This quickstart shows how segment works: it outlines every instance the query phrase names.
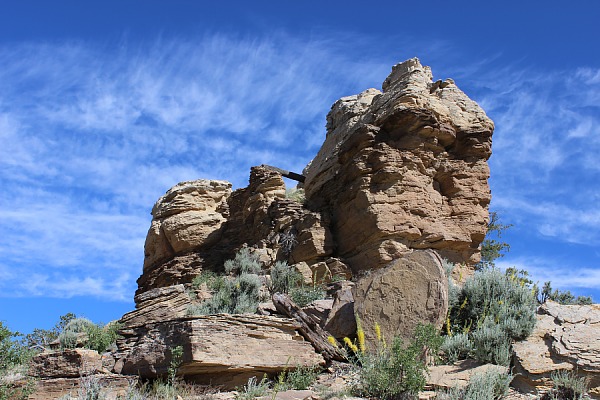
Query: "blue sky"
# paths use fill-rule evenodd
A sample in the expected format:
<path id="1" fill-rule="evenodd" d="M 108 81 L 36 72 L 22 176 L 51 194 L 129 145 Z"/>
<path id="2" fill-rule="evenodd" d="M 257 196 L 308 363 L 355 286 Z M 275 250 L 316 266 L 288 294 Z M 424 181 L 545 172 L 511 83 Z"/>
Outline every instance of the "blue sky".
<path id="1" fill-rule="evenodd" d="M 0 318 L 11 328 L 26 332 L 35 327 L 49 328 L 67 311 L 107 323 L 133 308 L 133 294 L 142 268 L 144 239 L 151 220 L 150 211 L 156 199 L 177 182 L 201 178 L 228 179 L 236 187 L 246 186 L 250 166 L 266 163 L 299 172 L 316 153 L 325 136 L 325 116 L 334 100 L 373 87 L 379 88 L 394 64 L 415 56 L 432 68 L 435 79 L 453 78 L 468 95 L 477 101 L 496 123 L 491 164 L 492 209 L 500 213 L 504 222 L 515 225 L 504 236 L 512 251 L 498 264 L 528 269 L 536 281 L 552 280 L 554 287 L 600 298 L 600 53 L 598 48 L 600 5 L 598 1 L 544 2 L 543 8 L 531 2 L 411 2 L 305 1 L 301 2 L 249 1 L 204 2 L 188 0 L 52 1 L 4 2 L 0 18 Z"/>

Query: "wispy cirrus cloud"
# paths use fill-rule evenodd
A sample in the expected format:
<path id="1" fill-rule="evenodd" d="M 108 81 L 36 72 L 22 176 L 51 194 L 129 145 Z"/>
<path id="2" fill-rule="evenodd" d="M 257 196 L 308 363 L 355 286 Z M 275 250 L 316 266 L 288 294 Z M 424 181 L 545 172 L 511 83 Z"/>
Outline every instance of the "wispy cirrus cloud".
<path id="1" fill-rule="evenodd" d="M 379 83 L 390 65 L 367 60 L 355 61 L 324 42 L 299 42 L 284 36 L 254 40 L 208 35 L 196 40 L 154 40 L 133 48 L 125 42 L 110 48 L 81 42 L 24 44 L 0 47 L 0 137 L 0 178 L 3 190 L 0 194 L 0 267 L 2 296 L 49 296 L 66 297 L 82 295 L 121 299 L 130 298 L 135 288 L 134 280 L 141 271 L 144 238 L 150 221 L 149 212 L 155 200 L 178 181 L 202 178 L 228 179 L 236 186 L 245 186 L 250 166 L 265 163 L 300 171 L 318 149 L 324 137 L 324 115 L 335 98 L 361 90 L 371 81 Z"/>
<path id="2" fill-rule="evenodd" d="M 480 74 L 474 74 L 475 97 L 496 123 L 493 148 L 494 154 L 490 160 L 492 175 L 491 183 L 493 196 L 492 207 L 509 214 L 512 222 L 518 224 L 527 223 L 533 232 L 559 241 L 592 245 L 600 244 L 600 232 L 597 228 L 600 216 L 597 183 L 600 179 L 600 91 L 599 69 L 581 68 L 571 71 L 544 71 L 513 65 L 509 67 L 482 69 Z"/>

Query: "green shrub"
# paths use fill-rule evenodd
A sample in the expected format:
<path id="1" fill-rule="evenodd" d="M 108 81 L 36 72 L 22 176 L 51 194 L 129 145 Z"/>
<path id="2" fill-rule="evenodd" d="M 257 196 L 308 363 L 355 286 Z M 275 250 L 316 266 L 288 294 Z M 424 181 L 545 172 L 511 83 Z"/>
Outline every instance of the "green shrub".
<path id="1" fill-rule="evenodd" d="M 259 291 L 262 284 L 258 276 L 249 274 L 243 274 L 236 278 L 231 280 L 224 279 L 219 283 L 217 291 L 213 293 L 213 297 L 199 304 L 188 307 L 187 315 L 207 315 L 223 313 L 236 314 L 255 312 L 259 301 Z"/>
<path id="2" fill-rule="evenodd" d="M 68 331 L 63 331 L 59 336 L 60 345 L 62 349 L 73 349 L 77 347 L 78 341 L 78 335 L 76 332 Z"/>
<path id="3" fill-rule="evenodd" d="M 562 370 L 551 373 L 551 379 L 553 382 L 553 389 L 542 396 L 540 400 L 577 400 L 582 399 L 587 390 L 587 383 L 586 379 L 582 377 L 578 377 L 576 373 L 572 371 Z"/>
<path id="4" fill-rule="evenodd" d="M 472 356 L 476 359 L 483 362 L 506 366 L 510 365 L 511 351 L 511 341 L 505 329 L 500 325 L 495 323 L 487 316 L 482 325 L 475 330 L 472 334 L 473 351 Z"/>
<path id="5" fill-rule="evenodd" d="M 446 331 L 449 337 L 459 333 L 468 334 L 473 347 L 469 355 L 481 361 L 506 365 L 510 357 L 510 346 L 513 340 L 521 340 L 527 337 L 534 329 L 536 320 L 535 313 L 537 305 L 535 297 L 535 291 L 531 288 L 526 272 L 509 269 L 505 273 L 493 268 L 488 268 L 476 272 L 452 298 L 450 303 Z M 447 338 L 445 348 L 457 350 L 458 341 L 463 339 L 453 339 Z M 464 351 L 459 356 L 464 357 Z M 456 351 L 451 357 L 456 356 Z"/>
<path id="6" fill-rule="evenodd" d="M 427 371 L 426 358 L 425 353 L 437 354 L 441 343 L 441 339 L 432 325 L 419 325 L 416 329 L 414 334 L 415 338 L 406 348 L 399 336 L 395 338 L 390 349 L 382 345 L 377 351 L 367 352 L 357 351 L 358 365 L 357 371 L 358 379 L 358 385 L 354 388 L 356 393 L 361 396 L 386 400 L 416 396 L 424 387 L 426 383 L 425 375 Z"/>
<path id="7" fill-rule="evenodd" d="M 512 379 L 512 375 L 498 372 L 493 370 L 487 372 L 473 375 L 465 388 L 453 388 L 444 393 L 438 393 L 436 397 L 441 400 L 498 400 L 503 398 L 508 392 L 509 386 Z"/>
<path id="8" fill-rule="evenodd" d="M 446 336 L 444 341 L 441 347 L 441 351 L 443 351 L 448 361 L 452 363 L 462 359 L 465 359 L 474 351 L 473 344 L 470 339 L 468 334 L 464 333 L 460 333 L 450 336 Z"/>
<path id="9" fill-rule="evenodd" d="M 77 347 L 79 334 L 85 334 L 84 337 L 83 347 L 89 349 L 95 350 L 100 353 L 105 352 L 111 345 L 115 343 L 118 336 L 118 330 L 121 328 L 117 322 L 112 322 L 106 325 L 99 324 L 95 324 L 91 321 L 85 318 L 74 318 L 66 324 L 63 331 L 59 334 L 58 338 L 62 348 L 73 348 Z"/>
<path id="10" fill-rule="evenodd" d="M 30 348 L 34 348 L 40 350 L 47 347 L 52 342 L 58 338 L 59 334 L 63 331 L 66 326 L 72 319 L 76 318 L 75 314 L 69 312 L 66 314 L 59 317 L 59 320 L 54 327 L 48 330 L 44 329 L 35 328 L 30 334 L 27 334 L 25 338 L 27 347 Z"/>
<path id="11" fill-rule="evenodd" d="M 318 285 L 308 286 L 301 286 L 290 289 L 289 293 L 290 297 L 294 303 L 300 307 L 304 307 L 316 300 L 321 300 L 325 298 L 326 293 L 322 286 Z"/>
<path id="12" fill-rule="evenodd" d="M 301 274 L 291 266 L 290 266 L 285 262 L 277 261 L 271 268 L 270 274 L 271 278 L 271 283 L 269 289 L 271 293 L 289 293 L 291 289 L 302 283 L 303 278 Z"/>
<path id="13" fill-rule="evenodd" d="M 569 291 L 552 290 L 551 283 L 550 281 L 544 283 L 544 285 L 537 295 L 539 303 L 543 303 L 548 299 L 559 303 L 565 305 L 589 305 L 593 304 L 593 299 L 589 296 L 575 296 Z"/>
<path id="14" fill-rule="evenodd" d="M 16 400 L 27 399 L 29 395 L 33 392 L 33 381 L 28 380 L 25 386 L 18 387 L 14 387 L 9 377 L 23 373 L 26 369 L 26 364 L 34 353 L 17 340 L 21 335 L 17 332 L 12 331 L 0 321 L 0 400 L 8 400 L 6 399 Z"/>
<path id="15" fill-rule="evenodd" d="M 198 289 L 203 285 L 201 284 L 206 284 L 208 289 L 214 291 L 218 291 L 220 287 L 224 285 L 225 277 L 221 275 L 219 275 L 212 271 L 203 271 L 192 280 L 192 289 Z"/>
<path id="16" fill-rule="evenodd" d="M 303 188 L 289 188 L 291 189 L 286 189 L 286 198 L 297 202 L 303 204 L 306 202 L 305 192 Z"/>
<path id="17" fill-rule="evenodd" d="M 247 247 L 242 247 L 236 254 L 234 260 L 227 260 L 224 264 L 225 271 L 229 274 L 234 274 L 238 275 L 245 274 L 256 274 L 260 273 L 261 269 L 261 265 L 257 255 L 250 252 L 250 249 Z"/>
<path id="18" fill-rule="evenodd" d="M 320 372 L 320 368 L 316 367 L 311 367 L 297 366 L 296 368 L 290 371 L 285 371 L 279 374 L 275 388 L 276 391 L 283 391 L 292 389 L 299 390 L 306 390 L 315 382 Z"/>
<path id="19" fill-rule="evenodd" d="M 103 326 L 94 324 L 87 328 L 87 334 L 88 338 L 85 347 L 96 351 L 101 354 L 107 351 L 109 347 L 115 343 L 118 337 L 118 330 L 120 329 L 120 325 L 115 321 Z"/>

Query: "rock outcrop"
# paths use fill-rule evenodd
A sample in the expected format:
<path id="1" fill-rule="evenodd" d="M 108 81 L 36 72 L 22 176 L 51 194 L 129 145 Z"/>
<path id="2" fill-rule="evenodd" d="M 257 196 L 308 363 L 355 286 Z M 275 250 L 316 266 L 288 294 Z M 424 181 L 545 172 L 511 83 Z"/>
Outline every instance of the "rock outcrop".
<path id="1" fill-rule="evenodd" d="M 570 370 L 589 380 L 589 394 L 594 398 L 600 398 L 600 304 L 583 306 L 573 305 L 561 305 L 552 301 L 548 301 L 538 309 L 537 323 L 534 332 L 524 341 L 513 344 L 514 353 L 515 377 L 513 384 L 521 390 L 532 392 L 539 390 L 546 390 L 552 386 L 551 379 L 551 373 L 560 370 Z"/>
<path id="2" fill-rule="evenodd" d="M 416 249 L 434 249 L 452 262 L 475 264 L 479 259 L 478 247 L 486 234 L 490 193 L 487 181 L 489 174 L 487 160 L 491 154 L 491 137 L 494 125 L 479 106 L 471 100 L 449 79 L 442 85 L 433 83 L 430 69 L 421 65 L 416 58 L 395 66 L 383 85 L 383 93 L 372 88 L 358 95 L 343 98 L 334 104 L 327 118 L 327 137 L 320 151 L 304 172 L 307 178 L 304 185 L 309 205 L 332 215 L 330 229 L 334 234 L 337 256 L 345 260 L 355 272 L 378 268 Z"/>
<path id="3" fill-rule="evenodd" d="M 317 365 L 324 361 L 298 334 L 294 321 L 274 317 L 268 305 L 260 306 L 262 315 L 186 317 L 187 308 L 202 293 L 191 290 L 193 278 L 207 271 L 224 272 L 224 263 L 245 245 L 258 257 L 265 271 L 276 261 L 286 261 L 302 273 L 306 284 L 352 279 L 357 285 L 346 284 L 327 305 L 314 304 L 309 312 L 336 337 L 349 335 L 355 331 L 354 311 L 358 314 L 366 329 L 378 323 L 388 338 L 398 334 L 408 339 L 418 322 L 441 324 L 447 310 L 447 284 L 438 255 L 471 266 L 478 261 L 479 247 L 486 233 L 490 195 L 487 179 L 493 124 L 481 109 L 451 82 L 433 82 L 430 69 L 413 59 L 394 66 L 381 91 L 373 89 L 336 101 L 327 117 L 327 135 L 322 148 L 304 172 L 305 203 L 285 198 L 286 188 L 280 170 L 264 166 L 252 167 L 248 186 L 232 191 L 230 182 L 203 179 L 177 184 L 158 200 L 152 211 L 153 218 L 146 241 L 144 266 L 135 297 L 136 310 L 124 315 L 114 371 L 150 378 L 165 375 L 172 346 L 183 345 L 184 362 L 179 372 L 188 379 L 234 385 L 242 383 L 249 377 L 275 373 L 290 365 Z"/>
<path id="4" fill-rule="evenodd" d="M 320 263 L 319 271 L 331 266 L 333 257 L 343 265 L 342 275 L 377 269 L 416 250 L 433 249 L 450 261 L 472 265 L 479 260 L 479 246 L 486 234 L 490 196 L 487 159 L 491 156 L 492 122 L 475 102 L 471 100 L 451 81 L 433 82 L 431 71 L 415 58 L 395 66 L 383 85 L 383 91 L 370 89 L 358 95 L 343 98 L 334 104 L 327 117 L 327 135 L 321 150 L 304 171 L 306 178 L 304 184 L 307 200 L 305 205 L 285 198 L 285 185 L 279 172 L 265 167 L 252 167 L 248 187 L 231 192 L 231 184 L 224 181 L 199 180 L 178 184 L 161 197 L 153 208 L 153 220 L 146 240 L 144 271 L 138 282 L 138 294 L 155 288 L 187 283 L 203 270 L 217 270 L 244 243 L 256 249 L 265 263 L 283 259 L 292 264 L 305 262 L 310 266 Z"/>

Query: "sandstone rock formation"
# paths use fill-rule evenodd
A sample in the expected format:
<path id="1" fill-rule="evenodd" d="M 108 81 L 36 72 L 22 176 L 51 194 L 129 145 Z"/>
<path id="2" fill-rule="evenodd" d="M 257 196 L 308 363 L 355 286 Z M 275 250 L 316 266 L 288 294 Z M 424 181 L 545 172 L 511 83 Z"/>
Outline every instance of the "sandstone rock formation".
<path id="1" fill-rule="evenodd" d="M 545 390 L 552 386 L 550 379 L 551 373 L 560 370 L 569 370 L 574 371 L 579 375 L 588 378 L 591 398 L 600 398 L 600 304 L 586 306 L 570 305 L 561 305 L 552 301 L 548 301 L 539 308 L 536 327 L 531 336 L 524 341 L 513 344 L 514 352 L 515 377 L 513 384 L 521 390 L 533 392 L 538 389 Z"/>
<path id="2" fill-rule="evenodd" d="M 345 336 L 355 331 L 354 310 L 368 328 L 379 322 L 388 338 L 398 333 L 408 339 L 417 322 L 429 322 L 440 325 L 447 310 L 446 280 L 436 252 L 452 261 L 473 265 L 478 259 L 478 248 L 485 235 L 490 195 L 487 180 L 493 122 L 452 82 L 434 83 L 430 69 L 415 59 L 396 65 L 383 84 L 383 91 L 373 89 L 336 101 L 327 117 L 327 135 L 321 150 L 305 170 L 306 203 L 285 198 L 286 188 L 280 172 L 266 166 L 252 167 L 248 186 L 234 191 L 228 181 L 202 180 L 179 183 L 158 200 L 152 211 L 153 219 L 146 239 L 144 267 L 135 297 L 136 309 L 121 318 L 123 339 L 119 341 L 114 371 L 151 378 L 165 374 L 172 346 L 184 346 L 184 363 L 179 371 L 189 379 L 218 381 L 233 386 L 252 376 L 278 372 L 287 365 L 316 365 L 323 361 L 298 334 L 295 322 L 271 316 L 220 316 L 187 318 L 186 311 L 196 295 L 190 292 L 192 279 L 206 271 L 223 272 L 223 263 L 245 245 L 261 260 L 265 274 L 275 261 L 286 261 L 302 273 L 307 284 L 342 279 L 356 280 L 354 291 L 347 285 L 335 295 L 331 312 L 321 304 L 312 306 L 313 316 L 333 334 Z M 261 314 L 274 314 L 267 304 L 261 307 Z"/>
<path id="3" fill-rule="evenodd" d="M 329 268 L 332 256 L 345 266 L 340 272 L 348 278 L 351 273 L 376 269 L 417 249 L 434 249 L 453 262 L 473 264 L 479 260 L 478 248 L 486 233 L 490 197 L 487 160 L 491 154 L 492 120 L 450 80 L 442 84 L 434 84 L 430 69 L 412 59 L 395 66 L 383 85 L 383 92 L 371 88 L 358 95 L 343 98 L 334 104 L 327 117 L 327 135 L 321 150 L 305 170 L 306 206 L 285 198 L 285 185 L 279 172 L 265 167 L 252 168 L 248 187 L 232 192 L 229 182 L 201 180 L 181 183 L 169 190 L 154 206 L 152 224 L 146 241 L 144 271 L 138 282 L 138 295 L 153 288 L 189 282 L 204 269 L 218 270 L 225 259 L 231 258 L 235 250 L 245 243 L 259 251 L 263 261 L 286 260 L 291 264 L 306 262 L 309 266 L 325 262 Z M 318 271 L 326 271 L 324 263 L 319 265 Z"/>
<path id="4" fill-rule="evenodd" d="M 319 153 L 305 170 L 306 180 L 304 186 L 309 206 L 331 213 L 330 229 L 334 234 L 337 256 L 345 260 L 356 271 L 368 270 L 382 266 L 414 249 L 435 249 L 444 257 L 454 262 L 473 264 L 479 260 L 478 246 L 485 237 L 490 193 L 487 181 L 489 174 L 487 160 L 491 154 L 492 122 L 478 105 L 467 97 L 453 82 L 433 91 L 432 72 L 415 58 L 395 66 L 383 85 L 383 93 L 372 88 L 358 95 L 343 98 L 334 104 L 327 118 L 327 137 Z"/>

